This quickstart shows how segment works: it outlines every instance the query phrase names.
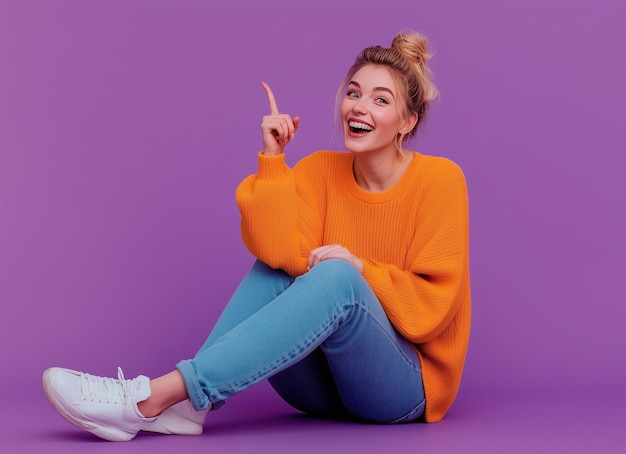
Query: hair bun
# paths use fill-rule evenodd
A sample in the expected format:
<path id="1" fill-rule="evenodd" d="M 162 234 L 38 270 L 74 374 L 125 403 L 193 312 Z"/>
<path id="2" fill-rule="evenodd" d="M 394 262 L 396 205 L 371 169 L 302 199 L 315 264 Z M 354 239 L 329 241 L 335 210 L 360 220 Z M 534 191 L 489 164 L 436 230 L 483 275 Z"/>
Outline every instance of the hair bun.
<path id="1" fill-rule="evenodd" d="M 429 42 L 426 37 L 416 32 L 401 32 L 392 40 L 391 48 L 397 50 L 407 62 L 412 65 L 416 65 L 417 72 L 420 85 L 424 91 L 424 98 L 428 101 L 438 97 L 438 91 L 432 82 L 432 73 L 427 65 L 427 61 L 433 56 L 428 51 L 428 46 Z"/>
<path id="2" fill-rule="evenodd" d="M 424 69 L 426 62 L 433 56 L 427 52 L 428 43 L 428 39 L 416 32 L 403 32 L 405 33 L 400 33 L 393 39 L 391 47 L 397 50 L 408 60 L 418 64 Z"/>

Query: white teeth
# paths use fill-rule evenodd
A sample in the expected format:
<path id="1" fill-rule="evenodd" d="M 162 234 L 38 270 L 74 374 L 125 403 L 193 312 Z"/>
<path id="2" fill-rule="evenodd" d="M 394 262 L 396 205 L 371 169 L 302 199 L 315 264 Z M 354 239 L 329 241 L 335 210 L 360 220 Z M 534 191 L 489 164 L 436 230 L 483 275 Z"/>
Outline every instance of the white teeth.
<path id="1" fill-rule="evenodd" d="M 367 124 L 355 121 L 350 121 L 349 123 L 349 127 L 357 129 L 367 130 L 369 131 L 373 130 L 373 128 Z"/>

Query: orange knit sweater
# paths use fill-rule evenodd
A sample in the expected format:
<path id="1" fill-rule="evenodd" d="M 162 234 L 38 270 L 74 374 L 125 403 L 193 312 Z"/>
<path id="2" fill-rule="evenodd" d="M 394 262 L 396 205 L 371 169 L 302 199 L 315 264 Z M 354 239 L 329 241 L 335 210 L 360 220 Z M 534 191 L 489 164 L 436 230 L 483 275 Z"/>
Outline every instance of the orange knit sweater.
<path id="1" fill-rule="evenodd" d="M 310 250 L 323 245 L 340 244 L 364 262 L 364 277 L 377 296 L 391 322 L 400 333 L 414 344 L 421 361 L 426 398 L 425 421 L 434 422 L 442 419 L 457 395 L 468 344 L 470 325 L 470 289 L 469 276 L 468 205 L 466 183 L 461 169 L 448 159 L 416 154 L 402 177 L 392 188 L 381 192 L 368 192 L 357 186 L 352 171 L 353 153 L 321 151 L 302 159 L 292 170 L 285 164 L 284 155 L 272 156 L 259 155 L 259 172 L 244 179 L 237 189 L 236 198 L 242 216 L 241 225 L 243 242 L 252 254 L 273 268 L 282 269 L 294 276 L 305 273 Z"/>

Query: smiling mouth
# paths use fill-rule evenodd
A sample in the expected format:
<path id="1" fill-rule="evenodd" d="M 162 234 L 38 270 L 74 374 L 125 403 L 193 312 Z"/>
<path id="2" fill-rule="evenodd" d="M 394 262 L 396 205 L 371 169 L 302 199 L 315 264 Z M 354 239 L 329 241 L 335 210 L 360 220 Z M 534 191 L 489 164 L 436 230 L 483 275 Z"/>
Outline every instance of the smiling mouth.
<path id="1" fill-rule="evenodd" d="M 372 132 L 374 128 L 368 124 L 352 120 L 347 123 L 351 132 L 356 134 L 361 133 L 367 133 Z"/>

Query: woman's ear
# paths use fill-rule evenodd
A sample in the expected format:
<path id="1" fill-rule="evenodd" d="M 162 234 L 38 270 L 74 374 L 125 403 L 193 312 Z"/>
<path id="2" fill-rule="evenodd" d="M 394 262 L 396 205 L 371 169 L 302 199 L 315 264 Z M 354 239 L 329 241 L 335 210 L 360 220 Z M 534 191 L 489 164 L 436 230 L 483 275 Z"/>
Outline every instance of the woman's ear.
<path id="1" fill-rule="evenodd" d="M 419 118 L 417 113 L 413 111 L 405 121 L 403 126 L 400 130 L 401 134 L 405 135 L 411 132 L 417 123 Z"/>

